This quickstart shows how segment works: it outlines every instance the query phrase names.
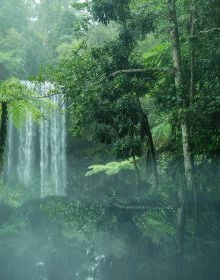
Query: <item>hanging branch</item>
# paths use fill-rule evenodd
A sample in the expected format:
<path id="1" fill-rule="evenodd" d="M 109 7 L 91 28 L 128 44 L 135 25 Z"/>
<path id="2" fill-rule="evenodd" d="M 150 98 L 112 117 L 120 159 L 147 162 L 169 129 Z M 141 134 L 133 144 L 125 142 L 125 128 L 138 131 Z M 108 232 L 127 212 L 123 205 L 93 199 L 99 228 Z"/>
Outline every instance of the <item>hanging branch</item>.
<path id="1" fill-rule="evenodd" d="M 141 104 L 140 100 L 138 97 L 139 106 L 141 114 L 141 136 L 142 140 L 145 140 L 147 145 L 149 148 L 149 154 L 151 158 L 152 165 L 155 181 L 155 185 L 158 186 L 158 178 L 157 165 L 156 156 L 153 139 L 152 134 L 147 116 L 143 110 Z M 148 159 L 148 154 L 147 157 Z"/>

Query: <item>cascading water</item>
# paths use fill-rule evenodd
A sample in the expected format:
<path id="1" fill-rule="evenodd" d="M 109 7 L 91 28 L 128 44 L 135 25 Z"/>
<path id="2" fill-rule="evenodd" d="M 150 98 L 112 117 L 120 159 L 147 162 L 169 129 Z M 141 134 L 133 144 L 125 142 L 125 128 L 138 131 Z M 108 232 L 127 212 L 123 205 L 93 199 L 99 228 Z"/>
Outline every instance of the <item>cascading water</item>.
<path id="1" fill-rule="evenodd" d="M 21 129 L 17 130 L 10 120 L 8 124 L 8 133 L 6 149 L 5 168 L 5 179 L 8 184 L 19 184 L 34 188 L 40 192 L 40 196 L 43 197 L 50 195 L 65 195 L 66 179 L 66 120 L 64 111 L 65 107 L 62 95 L 54 95 L 49 98 L 56 106 L 52 113 L 47 114 L 42 106 L 41 110 L 47 117 L 38 124 L 34 123 L 30 115 L 28 116 L 25 123 Z M 27 87 L 31 89 L 35 89 L 41 96 L 46 96 L 53 87 L 50 83 L 40 84 L 35 88 L 33 83 L 28 82 L 24 82 Z"/>

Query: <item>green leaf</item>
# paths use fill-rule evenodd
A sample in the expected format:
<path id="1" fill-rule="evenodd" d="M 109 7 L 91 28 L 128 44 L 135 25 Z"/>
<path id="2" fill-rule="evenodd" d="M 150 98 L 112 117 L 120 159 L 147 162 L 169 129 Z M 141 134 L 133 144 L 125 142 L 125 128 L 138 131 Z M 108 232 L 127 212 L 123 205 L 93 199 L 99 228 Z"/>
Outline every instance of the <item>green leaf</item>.
<path id="1" fill-rule="evenodd" d="M 84 175 L 86 176 L 90 176 L 101 173 L 105 173 L 107 175 L 111 176 L 115 175 L 119 173 L 123 170 L 135 170 L 133 162 L 133 159 L 130 158 L 130 159 L 119 162 L 111 162 L 104 165 L 93 165 L 88 167 L 88 169 L 91 169 L 91 171 L 89 171 Z"/>

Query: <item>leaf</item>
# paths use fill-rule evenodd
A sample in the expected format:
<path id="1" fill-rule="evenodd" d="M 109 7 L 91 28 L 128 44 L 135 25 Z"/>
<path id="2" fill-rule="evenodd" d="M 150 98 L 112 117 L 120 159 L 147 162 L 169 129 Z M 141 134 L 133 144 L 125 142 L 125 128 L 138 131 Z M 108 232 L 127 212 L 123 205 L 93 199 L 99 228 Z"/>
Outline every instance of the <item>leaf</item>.
<path id="1" fill-rule="evenodd" d="M 45 114 L 46 115 L 50 113 L 57 108 L 56 104 L 48 98 L 42 98 L 42 96 L 38 94 L 38 87 L 33 84 L 29 85 L 16 79 L 10 79 L 0 83 L 0 102 L 6 102 L 8 105 L 8 110 L 9 116 L 15 127 L 20 128 L 25 122 L 29 118 L 36 122 L 38 122 L 45 118 Z M 1 107 L 0 110 L 1 113 Z"/>
<path id="2" fill-rule="evenodd" d="M 169 46 L 169 44 L 168 43 L 165 43 L 157 45 L 156 46 L 152 48 L 148 51 L 145 54 L 144 52 L 143 58 L 146 63 L 149 63 L 155 65 L 160 65 L 162 60 L 163 60 L 163 57 Z"/>
<path id="3" fill-rule="evenodd" d="M 88 169 L 91 169 L 91 171 L 89 171 L 84 175 L 86 176 L 90 176 L 101 173 L 105 173 L 107 175 L 112 176 L 117 174 L 123 170 L 135 170 L 132 157 L 130 159 L 119 162 L 110 162 L 104 165 L 93 165 L 88 167 Z"/>
<path id="4" fill-rule="evenodd" d="M 155 145 L 156 145 L 156 147 L 160 149 L 168 144 L 171 138 L 172 134 L 172 129 L 171 124 L 167 122 L 164 122 L 156 126 L 152 129 L 152 133 Z"/>

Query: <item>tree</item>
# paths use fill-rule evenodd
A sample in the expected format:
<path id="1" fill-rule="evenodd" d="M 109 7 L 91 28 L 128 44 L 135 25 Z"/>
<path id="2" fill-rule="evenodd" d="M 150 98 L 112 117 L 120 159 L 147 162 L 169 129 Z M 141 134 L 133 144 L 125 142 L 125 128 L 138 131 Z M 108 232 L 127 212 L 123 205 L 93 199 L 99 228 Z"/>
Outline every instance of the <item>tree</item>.
<path id="1" fill-rule="evenodd" d="M 146 87 L 145 83 L 147 80 L 153 79 L 153 74 L 151 70 L 142 71 L 137 69 L 139 65 L 137 61 L 128 61 L 136 42 L 137 38 L 140 38 L 145 33 L 150 32 L 152 27 L 151 18 L 150 14 L 143 14 L 141 20 L 142 24 L 147 19 L 146 30 L 139 30 L 141 24 L 137 19 L 135 13 L 132 18 L 129 17 L 131 10 L 122 11 L 123 5 L 128 6 L 126 3 L 118 4 L 113 2 L 111 7 L 103 5 L 97 1 L 91 7 L 95 17 L 105 24 L 112 20 L 116 20 L 117 23 L 121 25 L 118 38 L 103 45 L 92 49 L 80 47 L 71 54 L 72 58 L 69 57 L 63 60 L 59 68 L 60 74 L 58 78 L 60 83 L 64 86 L 67 96 L 75 98 L 83 101 L 79 103 L 73 102 L 73 111 L 78 125 L 78 129 L 82 131 L 93 121 L 92 138 L 102 143 L 111 145 L 113 153 L 119 158 L 123 159 L 131 157 L 137 157 L 143 153 L 143 147 L 146 146 L 148 150 L 146 158 L 152 163 L 152 171 L 157 182 L 156 160 L 153 142 L 150 127 L 146 113 L 143 109 L 139 98 L 145 93 Z M 109 9 L 116 9 L 115 5 L 120 5 L 118 13 L 122 12 L 123 14 L 113 15 Z M 71 77 L 74 68 L 75 77 Z M 145 82 L 143 76 L 148 74 Z M 99 97 L 95 92 L 100 91 Z M 88 84 L 88 76 L 90 76 L 90 80 Z M 87 91 L 86 97 L 83 92 Z M 78 107 L 74 109 L 74 104 Z M 84 84 L 88 85 L 85 89 Z M 104 18 L 101 15 L 106 14 Z"/>
<path id="2" fill-rule="evenodd" d="M 180 44 L 178 27 L 177 16 L 176 11 L 175 0 L 168 0 L 168 7 L 169 15 L 171 26 L 171 37 L 173 57 L 174 69 L 174 74 L 176 90 L 177 94 L 181 96 L 183 95 L 183 82 L 181 61 Z M 178 192 L 179 205 L 178 209 L 177 218 L 177 267 L 178 265 L 177 274 L 177 279 L 183 279 L 183 258 L 185 227 L 185 190 L 182 184 Z M 181 122 L 181 126 L 183 149 L 184 163 L 186 180 L 187 186 L 192 189 L 193 183 L 193 174 L 192 161 L 189 143 L 189 126 L 184 118 Z M 183 100 L 183 104 L 184 108 L 187 100 Z"/>
<path id="3" fill-rule="evenodd" d="M 24 38 L 22 34 L 18 33 L 18 31 L 17 30 L 12 28 L 8 30 L 3 38 L 1 38 L 0 43 L 0 63 L 1 67 L 0 74 L 0 80 L 3 80 L 13 76 L 17 76 L 17 77 L 21 76 L 24 72 L 24 62 L 25 58 L 24 43 Z"/>
<path id="4" fill-rule="evenodd" d="M 26 27 L 27 25 L 27 9 L 24 1 L 22 0 L 16 0 L 18 1 L 12 0 L 1 0 L 0 5 L 1 3 L 0 20 L 1 23 L 0 28 L 0 32 L 1 36 L 4 36 L 9 29 L 17 29 L 18 33 L 22 33 Z"/>
<path id="5" fill-rule="evenodd" d="M 195 2 L 191 1 L 191 9 L 187 0 L 181 5 L 172 0 L 165 2 L 158 1 L 148 3 L 141 1 L 100 1 L 96 0 L 91 2 L 89 9 L 94 19 L 106 24 L 115 21 L 119 27 L 118 38 L 101 46 L 92 48 L 82 45 L 75 49 L 71 55 L 62 61 L 58 72 L 57 81 L 64 86 L 65 93 L 72 102 L 73 123 L 73 130 L 89 138 L 109 145 L 119 158 L 128 158 L 134 154 L 139 157 L 146 151 L 142 141 L 146 135 L 148 148 L 150 139 L 155 140 L 156 134 L 152 134 L 149 130 L 149 122 L 154 131 L 172 131 L 161 146 L 156 145 L 160 160 L 158 160 L 159 166 L 164 163 L 162 157 L 167 157 L 166 164 L 175 164 L 178 168 L 175 177 L 175 187 L 171 190 L 178 193 L 177 204 L 177 234 L 176 238 L 177 260 L 178 264 L 176 274 L 176 278 L 183 278 L 182 268 L 184 256 L 184 247 L 185 231 L 189 231 L 187 223 L 185 226 L 186 208 L 195 213 L 187 213 L 187 217 L 193 216 L 193 232 L 197 245 L 197 252 L 199 251 L 198 215 L 198 198 L 202 184 L 194 170 L 194 160 L 197 171 L 201 162 L 197 158 L 209 156 L 219 150 L 217 136 L 219 128 L 214 119 L 219 113 L 219 104 L 217 94 L 219 86 L 218 71 L 216 65 L 217 56 L 215 48 L 216 44 L 216 36 L 212 34 L 219 31 L 216 26 L 217 18 L 211 20 L 211 10 L 217 9 L 217 4 L 213 0 L 214 8 L 209 9 L 204 1 L 198 1 L 195 10 Z M 185 196 L 189 191 L 194 193 L 194 202 L 192 207 Z M 140 137 L 144 127 L 150 132 Z M 213 137 L 209 144 L 207 130 Z M 137 145 L 131 141 L 134 134 Z M 142 123 L 148 112 L 145 124 Z M 204 147 L 208 144 L 210 152 Z M 207 7 L 207 12 L 203 11 L 203 7 Z M 204 58 L 208 64 L 204 63 Z M 172 197 L 172 192 L 168 195 Z M 212 79 L 207 78 L 211 75 Z"/>

